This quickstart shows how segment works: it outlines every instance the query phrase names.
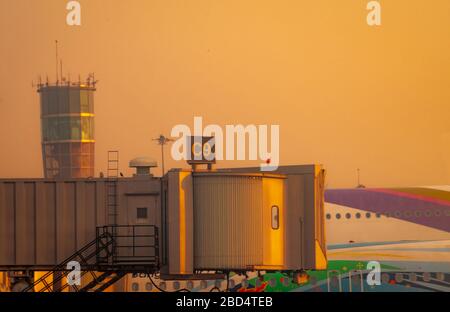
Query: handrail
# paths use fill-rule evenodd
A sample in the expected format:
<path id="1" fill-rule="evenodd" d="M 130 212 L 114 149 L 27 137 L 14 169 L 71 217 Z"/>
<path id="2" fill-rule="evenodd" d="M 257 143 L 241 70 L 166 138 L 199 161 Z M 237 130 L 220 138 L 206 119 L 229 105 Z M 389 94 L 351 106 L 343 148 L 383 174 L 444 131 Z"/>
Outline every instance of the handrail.
<path id="1" fill-rule="evenodd" d="M 52 286 L 64 278 L 63 274 L 57 276 L 50 284 L 46 280 L 56 271 L 67 272 L 67 264 L 72 261 L 78 261 L 82 268 L 101 272 L 118 271 L 118 276 L 124 274 L 135 266 L 135 268 L 141 268 L 147 266 L 149 270 L 155 270 L 159 268 L 159 230 L 157 226 L 151 225 L 109 225 L 96 228 L 96 238 L 54 267 L 28 287 L 22 291 L 26 292 L 33 290 L 36 285 L 43 284 L 44 286 L 40 291 L 42 292 L 50 290 Z M 99 280 L 95 272 L 83 270 L 80 275 L 83 276 L 89 272 L 93 275 L 94 282 Z M 149 234 L 136 233 L 141 229 L 151 230 Z M 151 240 L 151 243 L 141 241 L 146 238 Z M 59 290 L 66 288 L 69 284 L 64 284 Z M 83 290 L 73 286 L 76 291 L 81 291 Z"/>

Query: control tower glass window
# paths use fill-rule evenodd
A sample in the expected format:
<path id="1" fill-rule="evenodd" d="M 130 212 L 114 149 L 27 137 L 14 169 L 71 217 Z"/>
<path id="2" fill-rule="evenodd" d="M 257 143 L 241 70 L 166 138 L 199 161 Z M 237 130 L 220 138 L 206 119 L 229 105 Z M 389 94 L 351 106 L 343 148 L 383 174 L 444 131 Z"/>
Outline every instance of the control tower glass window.
<path id="1" fill-rule="evenodd" d="M 79 113 L 81 112 L 80 107 L 80 90 L 70 90 L 69 93 L 70 112 L 71 113 Z"/>
<path id="2" fill-rule="evenodd" d="M 41 124 L 44 171 L 46 178 L 82 178 L 94 176 L 94 155 L 95 147 L 94 124 L 94 94 L 95 88 L 79 84 L 73 84 L 69 85 L 41 85 L 38 90 L 40 95 L 41 107 Z"/>

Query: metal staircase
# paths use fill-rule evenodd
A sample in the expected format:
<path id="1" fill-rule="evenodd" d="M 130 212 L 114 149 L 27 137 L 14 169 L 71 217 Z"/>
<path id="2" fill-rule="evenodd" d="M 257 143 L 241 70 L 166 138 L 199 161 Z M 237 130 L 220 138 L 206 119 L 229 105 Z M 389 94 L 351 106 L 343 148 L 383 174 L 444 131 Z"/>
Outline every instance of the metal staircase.
<path id="1" fill-rule="evenodd" d="M 129 226 L 111 226 L 97 227 L 96 238 L 88 244 L 38 279 L 31 285 L 23 290 L 23 292 L 61 292 L 65 291 L 84 292 L 101 292 L 118 281 L 127 274 L 136 272 L 153 273 L 159 269 L 159 246 L 158 227 L 151 225 L 133 225 Z M 73 285 L 69 283 L 74 261 L 80 265 L 80 273 L 81 285 Z"/>
<path id="2" fill-rule="evenodd" d="M 82 288 L 81 288 L 80 292 L 102 292 L 125 276 L 126 272 L 121 271 L 123 272 L 105 272 L 103 273 L 95 279 L 94 279 L 88 284 Z"/>

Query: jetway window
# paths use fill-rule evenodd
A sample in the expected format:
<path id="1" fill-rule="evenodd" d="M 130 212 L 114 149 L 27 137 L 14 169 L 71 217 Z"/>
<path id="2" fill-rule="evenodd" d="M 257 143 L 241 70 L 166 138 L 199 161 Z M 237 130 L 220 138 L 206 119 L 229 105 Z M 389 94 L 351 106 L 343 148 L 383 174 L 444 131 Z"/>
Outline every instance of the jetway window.
<path id="1" fill-rule="evenodd" d="M 276 230 L 279 229 L 279 207 L 277 206 L 272 206 L 271 215 L 272 213 L 272 229 Z"/>
<path id="2" fill-rule="evenodd" d="M 137 208 L 137 219 L 147 219 L 148 217 L 148 209 L 144 207 L 145 208 Z"/>

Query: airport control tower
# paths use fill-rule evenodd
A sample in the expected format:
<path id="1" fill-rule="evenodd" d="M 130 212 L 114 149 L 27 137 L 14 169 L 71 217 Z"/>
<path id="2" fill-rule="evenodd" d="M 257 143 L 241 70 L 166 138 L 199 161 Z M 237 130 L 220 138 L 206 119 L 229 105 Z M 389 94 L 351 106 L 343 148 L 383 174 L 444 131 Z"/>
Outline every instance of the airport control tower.
<path id="1" fill-rule="evenodd" d="M 41 134 L 44 174 L 45 178 L 86 178 L 94 176 L 95 139 L 94 134 L 94 96 L 96 82 L 94 76 L 90 75 L 84 83 L 80 81 L 75 83 L 65 81 L 55 84 L 39 83 L 37 90 L 40 95 L 41 117 Z"/>

